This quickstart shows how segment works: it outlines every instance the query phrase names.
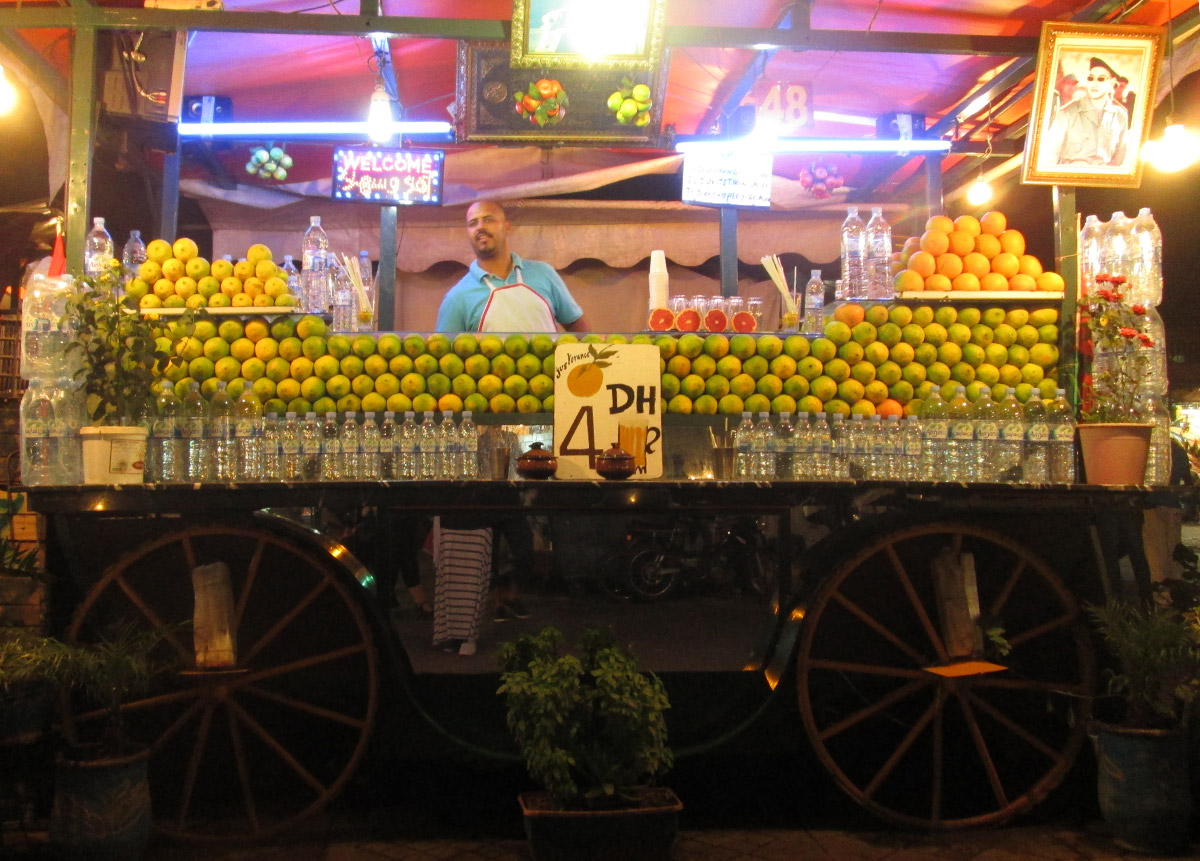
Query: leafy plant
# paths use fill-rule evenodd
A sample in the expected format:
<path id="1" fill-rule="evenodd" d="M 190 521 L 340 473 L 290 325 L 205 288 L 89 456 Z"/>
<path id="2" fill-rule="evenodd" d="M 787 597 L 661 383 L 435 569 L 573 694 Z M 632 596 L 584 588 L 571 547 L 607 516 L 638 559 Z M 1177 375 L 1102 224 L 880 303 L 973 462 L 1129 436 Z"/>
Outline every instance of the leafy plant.
<path id="1" fill-rule="evenodd" d="M 1117 661 L 1118 669 L 1110 674 L 1108 691 L 1125 699 L 1125 722 L 1134 727 L 1165 728 L 1187 725 L 1191 706 L 1200 692 L 1200 618 L 1195 610 L 1185 612 L 1153 602 L 1113 599 L 1101 606 L 1091 605 L 1087 607 L 1104 641 Z"/>
<path id="2" fill-rule="evenodd" d="M 550 626 L 539 633 L 502 644 L 497 653 L 502 671 L 499 693 L 505 697 L 508 726 L 520 748 L 529 773 L 565 807 L 610 807 L 633 803 L 633 791 L 663 775 L 674 762 L 668 745 L 664 713 L 670 702 L 660 679 L 639 671 L 636 659 L 617 644 L 611 632 L 591 628 L 580 637 L 577 656 L 563 653 L 564 636 Z"/>
<path id="3" fill-rule="evenodd" d="M 93 423 L 117 425 L 134 422 L 148 413 L 154 402 L 151 387 L 160 371 L 173 361 L 156 343 L 154 322 L 140 314 L 137 300 L 121 293 L 118 268 L 111 268 L 96 279 L 83 278 L 76 280 L 76 290 L 68 302 L 68 313 L 76 333 L 76 340 L 66 348 L 69 354 L 76 350 L 82 352 L 83 366 L 75 375 L 83 378 L 88 414 Z"/>
<path id="4" fill-rule="evenodd" d="M 78 692 L 83 702 L 103 712 L 106 721 L 94 751 L 100 757 L 124 753 L 129 745 L 122 706 L 146 693 L 155 677 L 169 668 L 170 664 L 153 655 L 164 635 L 162 630 L 140 630 L 135 623 L 127 622 L 106 633 L 93 645 L 69 645 L 54 638 L 25 636 L 0 641 L 0 691 L 7 691 L 15 685 L 46 683 L 60 689 Z"/>
<path id="5" fill-rule="evenodd" d="M 1093 357 L 1090 388 L 1085 388 L 1082 415 L 1087 422 L 1138 422 L 1143 420 L 1144 383 L 1149 379 L 1153 357 L 1147 350 L 1155 344 L 1147 330 L 1149 322 L 1145 306 L 1126 304 L 1122 290 L 1126 279 L 1122 276 L 1102 274 L 1096 277 L 1096 288 L 1089 293 L 1086 313 Z"/>

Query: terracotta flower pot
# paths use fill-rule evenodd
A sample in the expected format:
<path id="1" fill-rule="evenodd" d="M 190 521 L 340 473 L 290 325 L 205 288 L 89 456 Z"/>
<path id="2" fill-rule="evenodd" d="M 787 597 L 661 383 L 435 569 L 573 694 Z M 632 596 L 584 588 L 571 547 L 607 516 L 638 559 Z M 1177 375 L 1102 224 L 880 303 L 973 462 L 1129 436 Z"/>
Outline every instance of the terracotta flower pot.
<path id="1" fill-rule="evenodd" d="M 1140 485 L 1144 483 L 1145 470 L 1153 425 L 1149 423 L 1088 423 L 1079 425 L 1078 429 L 1086 479 L 1088 484 L 1119 485 Z"/>

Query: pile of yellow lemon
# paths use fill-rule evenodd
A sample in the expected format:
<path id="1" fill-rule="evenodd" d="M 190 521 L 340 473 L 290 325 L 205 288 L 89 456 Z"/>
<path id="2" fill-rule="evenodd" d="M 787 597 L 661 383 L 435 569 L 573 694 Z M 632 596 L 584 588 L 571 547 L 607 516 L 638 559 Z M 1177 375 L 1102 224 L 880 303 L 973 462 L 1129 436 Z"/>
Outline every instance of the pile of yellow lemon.
<path id="1" fill-rule="evenodd" d="M 895 291 L 900 294 L 924 291 L 967 292 L 1061 292 L 1064 288 L 1063 277 L 1052 271 L 1046 271 L 1036 256 L 1026 253 L 1025 237 L 1020 231 L 1007 227 L 1007 217 L 1000 211 L 990 211 L 979 218 L 965 214 L 953 220 L 944 215 L 933 216 L 926 222 L 924 234 L 907 238 L 902 249 L 892 255 Z"/>

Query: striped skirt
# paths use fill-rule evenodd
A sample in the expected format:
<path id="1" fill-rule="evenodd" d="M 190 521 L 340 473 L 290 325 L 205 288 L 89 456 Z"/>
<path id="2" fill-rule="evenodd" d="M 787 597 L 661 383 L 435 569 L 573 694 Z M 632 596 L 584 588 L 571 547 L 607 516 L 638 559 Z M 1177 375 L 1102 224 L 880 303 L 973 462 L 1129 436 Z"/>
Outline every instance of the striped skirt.
<path id="1" fill-rule="evenodd" d="M 477 639 L 486 604 L 491 573 L 492 532 L 490 528 L 465 530 L 438 528 L 437 544 L 433 643 L 438 646 L 449 641 L 469 641 Z"/>

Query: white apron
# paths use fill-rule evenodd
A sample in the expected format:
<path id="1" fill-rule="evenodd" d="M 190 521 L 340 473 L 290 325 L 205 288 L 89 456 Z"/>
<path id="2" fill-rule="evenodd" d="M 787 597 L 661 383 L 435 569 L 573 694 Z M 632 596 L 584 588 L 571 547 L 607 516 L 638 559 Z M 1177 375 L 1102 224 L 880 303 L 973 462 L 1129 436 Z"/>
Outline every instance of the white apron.
<path id="1" fill-rule="evenodd" d="M 515 267 L 516 283 L 509 285 L 493 283 L 491 276 L 486 275 L 482 278 L 491 291 L 490 296 L 481 316 L 478 331 L 531 333 L 556 331 L 555 317 L 548 301 L 542 296 L 522 281 L 521 266 Z"/>

